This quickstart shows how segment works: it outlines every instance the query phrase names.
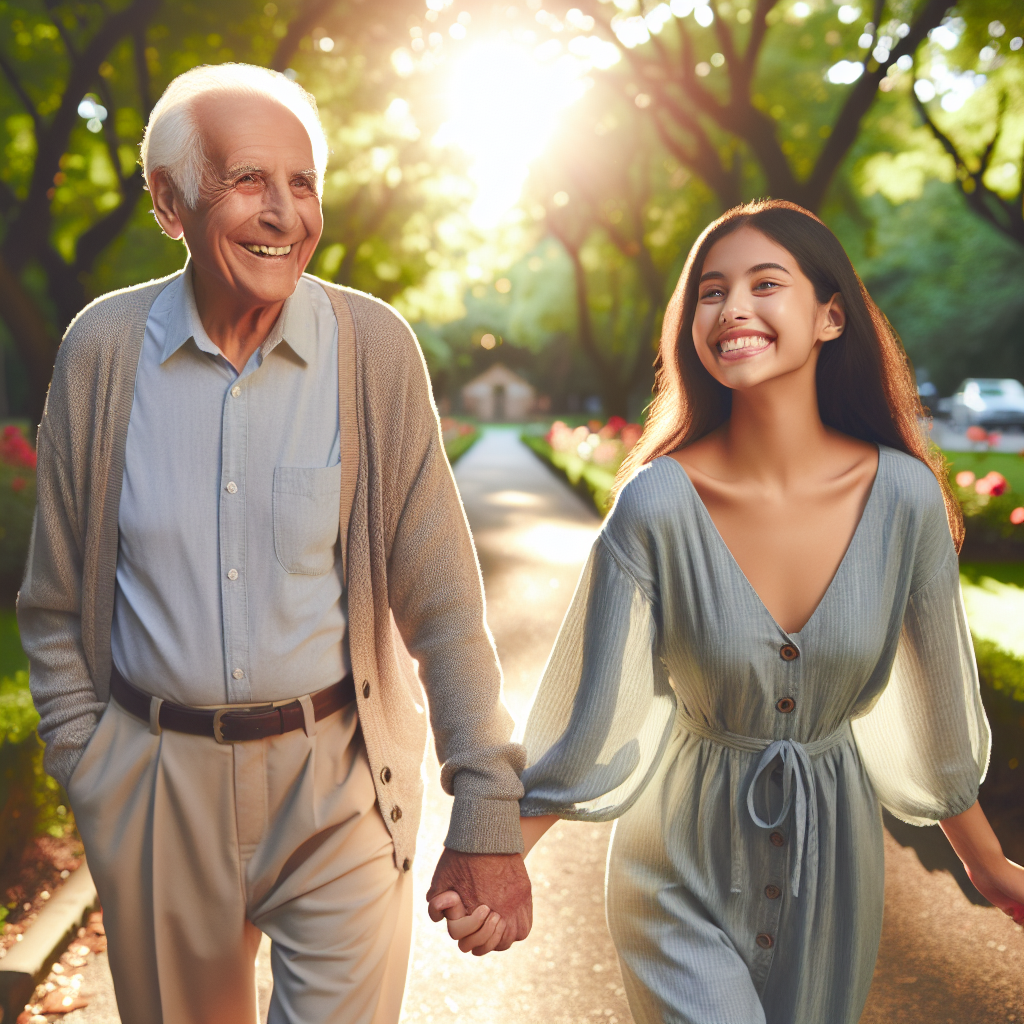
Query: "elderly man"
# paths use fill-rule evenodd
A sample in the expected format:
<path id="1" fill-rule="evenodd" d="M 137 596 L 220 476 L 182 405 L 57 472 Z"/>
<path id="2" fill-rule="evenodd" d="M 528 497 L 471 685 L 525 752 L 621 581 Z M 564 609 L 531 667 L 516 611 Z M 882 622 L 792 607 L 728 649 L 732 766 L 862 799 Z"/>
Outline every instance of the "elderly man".
<path id="1" fill-rule="evenodd" d="M 455 796 L 450 827 L 431 891 L 457 890 L 478 921 L 507 920 L 483 948 L 505 948 L 530 930 L 530 889 L 522 862 L 518 807 L 523 757 L 500 699 L 500 670 L 484 619 L 481 581 L 468 528 L 443 450 L 423 359 L 408 325 L 383 302 L 302 275 L 322 232 L 320 196 L 328 150 L 312 98 L 283 76 L 243 65 L 197 68 L 173 81 L 153 111 L 141 152 L 156 218 L 169 237 L 186 239 L 190 260 L 178 275 L 102 297 L 74 320 L 60 349 L 39 434 L 39 508 L 18 614 L 49 771 L 66 786 L 103 905 L 118 1006 L 125 1024 L 254 1024 L 254 961 L 261 931 L 272 937 L 273 1022 L 392 1022 L 398 1019 L 411 935 L 411 875 L 421 798 L 426 722 L 412 657 L 424 688 L 446 789 Z"/>

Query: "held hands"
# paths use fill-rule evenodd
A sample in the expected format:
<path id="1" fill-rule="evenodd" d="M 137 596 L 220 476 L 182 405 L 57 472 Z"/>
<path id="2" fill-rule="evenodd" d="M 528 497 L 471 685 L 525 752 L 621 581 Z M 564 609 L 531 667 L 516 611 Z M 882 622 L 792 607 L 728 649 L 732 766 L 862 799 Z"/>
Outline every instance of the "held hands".
<path id="1" fill-rule="evenodd" d="M 977 890 L 992 904 L 1010 917 L 1019 925 L 1024 925 L 1024 867 L 1004 857 L 1001 864 L 997 862 L 992 869 L 985 870 L 965 865 L 969 877 Z"/>
<path id="2" fill-rule="evenodd" d="M 468 854 L 446 849 L 439 860 L 427 897 L 429 917 L 436 922 L 445 917 L 450 937 L 458 941 L 461 950 L 479 956 L 495 950 L 506 950 L 515 942 L 526 938 L 532 926 L 532 895 L 530 881 L 520 854 L 502 855 Z"/>

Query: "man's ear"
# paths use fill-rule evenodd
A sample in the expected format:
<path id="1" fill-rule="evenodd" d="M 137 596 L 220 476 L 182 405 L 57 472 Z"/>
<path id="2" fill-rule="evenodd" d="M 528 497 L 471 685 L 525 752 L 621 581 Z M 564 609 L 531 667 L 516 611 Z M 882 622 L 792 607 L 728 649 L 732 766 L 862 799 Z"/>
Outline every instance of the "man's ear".
<path id="1" fill-rule="evenodd" d="M 821 332 L 821 341 L 833 340 L 842 334 L 846 325 L 846 315 L 845 308 L 841 294 L 837 292 L 831 298 L 822 310 L 824 322 Z"/>
<path id="2" fill-rule="evenodd" d="M 183 225 L 179 212 L 182 202 L 173 185 L 170 176 L 164 168 L 155 168 L 148 177 L 147 184 L 151 195 L 155 217 L 164 233 L 169 237 L 176 240 L 181 239 L 183 235 Z"/>

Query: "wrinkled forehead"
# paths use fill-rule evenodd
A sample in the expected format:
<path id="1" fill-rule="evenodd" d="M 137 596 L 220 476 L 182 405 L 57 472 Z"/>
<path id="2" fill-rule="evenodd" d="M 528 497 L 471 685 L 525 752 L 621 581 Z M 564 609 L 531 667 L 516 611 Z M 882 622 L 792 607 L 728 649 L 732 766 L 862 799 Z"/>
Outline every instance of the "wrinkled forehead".
<path id="1" fill-rule="evenodd" d="M 290 173 L 314 169 L 313 146 L 307 130 L 296 114 L 283 104 L 269 97 L 229 92 L 218 92 L 197 97 L 193 105 L 193 113 L 203 139 L 203 150 L 215 170 L 223 172 L 238 166 L 258 167 L 268 171 L 281 170 Z"/>

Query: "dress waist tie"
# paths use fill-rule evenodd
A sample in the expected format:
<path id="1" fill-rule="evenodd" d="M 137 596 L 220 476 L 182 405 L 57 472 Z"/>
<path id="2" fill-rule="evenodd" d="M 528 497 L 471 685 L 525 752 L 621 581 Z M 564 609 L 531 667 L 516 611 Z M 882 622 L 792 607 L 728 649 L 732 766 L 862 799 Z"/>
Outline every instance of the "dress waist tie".
<path id="1" fill-rule="evenodd" d="M 679 708 L 679 718 L 685 730 L 725 747 L 751 753 L 762 753 L 747 790 L 746 803 L 749 815 L 754 824 L 766 830 L 779 827 L 792 810 L 794 815 L 793 832 L 793 862 L 791 880 L 792 894 L 799 897 L 805 857 L 807 861 L 807 874 L 816 880 L 818 863 L 817 809 L 815 777 L 810 760 L 833 748 L 853 734 L 848 720 L 838 730 L 818 740 L 802 743 L 791 739 L 771 740 L 737 734 L 715 728 L 691 716 L 684 707 Z M 762 819 L 755 806 L 755 793 L 762 776 L 777 756 L 782 762 L 783 804 L 776 817 L 769 821 Z M 743 874 L 740 853 L 739 809 L 734 788 L 730 795 L 731 839 L 731 869 L 730 892 L 741 893 Z M 768 784 L 766 777 L 765 785 L 766 807 Z"/>

